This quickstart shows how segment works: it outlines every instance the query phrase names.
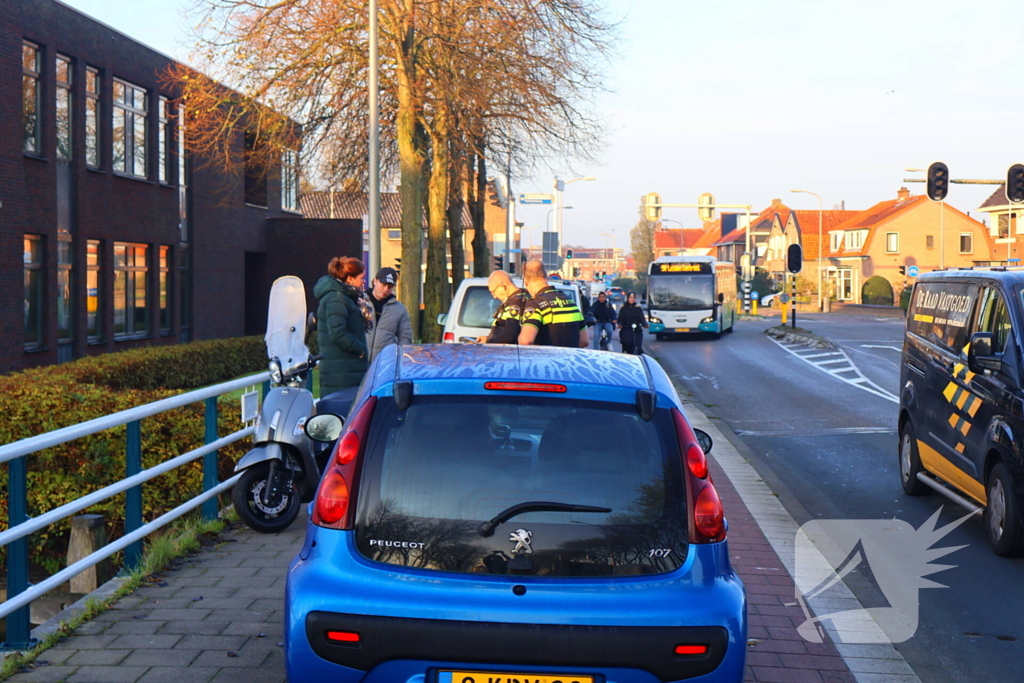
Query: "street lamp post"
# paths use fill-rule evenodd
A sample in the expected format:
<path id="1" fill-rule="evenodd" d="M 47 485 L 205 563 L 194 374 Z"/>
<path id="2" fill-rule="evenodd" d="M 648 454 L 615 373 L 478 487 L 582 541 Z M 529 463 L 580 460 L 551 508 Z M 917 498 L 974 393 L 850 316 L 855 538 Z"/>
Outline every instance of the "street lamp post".
<path id="1" fill-rule="evenodd" d="M 378 50 L 378 0 L 369 0 L 369 74 L 368 79 L 369 101 L 369 146 L 368 155 L 369 169 L 368 218 L 369 258 L 368 271 L 375 274 L 380 267 L 381 252 L 380 231 L 380 184 L 379 131 L 379 95 L 378 72 L 379 65 Z"/>
<path id="2" fill-rule="evenodd" d="M 680 227 L 680 252 L 682 252 L 685 248 L 684 234 L 681 230 L 685 230 L 685 226 L 679 221 L 672 219 L 662 218 L 661 221 L 662 223 L 667 222 L 672 222 L 678 224 Z M 682 256 L 682 253 L 678 254 Z"/>
<path id="3" fill-rule="evenodd" d="M 616 275 L 618 274 L 617 265 L 617 252 L 615 230 L 610 231 L 612 232 L 598 231 L 597 234 L 610 238 L 612 247 L 611 252 L 611 269 Z"/>
<path id="4" fill-rule="evenodd" d="M 805 193 L 814 196 L 818 199 L 819 207 L 818 253 L 817 264 L 817 293 L 818 297 L 819 311 L 824 311 L 823 295 L 822 288 L 822 255 L 824 248 L 822 239 L 823 235 L 823 215 L 822 198 L 816 193 L 804 190 L 795 189 L 790 192 L 797 193 Z"/>

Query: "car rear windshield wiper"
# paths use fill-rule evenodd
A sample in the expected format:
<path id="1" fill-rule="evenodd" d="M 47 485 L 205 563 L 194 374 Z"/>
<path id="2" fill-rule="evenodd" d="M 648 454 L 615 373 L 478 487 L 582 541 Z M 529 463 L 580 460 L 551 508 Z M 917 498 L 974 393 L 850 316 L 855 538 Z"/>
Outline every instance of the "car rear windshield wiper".
<path id="1" fill-rule="evenodd" d="M 611 508 L 543 501 L 530 501 L 511 506 L 504 510 L 498 515 L 487 522 L 482 523 L 479 529 L 480 536 L 491 537 L 498 525 L 524 512 L 544 511 L 586 512 L 601 513 L 613 512 Z"/>

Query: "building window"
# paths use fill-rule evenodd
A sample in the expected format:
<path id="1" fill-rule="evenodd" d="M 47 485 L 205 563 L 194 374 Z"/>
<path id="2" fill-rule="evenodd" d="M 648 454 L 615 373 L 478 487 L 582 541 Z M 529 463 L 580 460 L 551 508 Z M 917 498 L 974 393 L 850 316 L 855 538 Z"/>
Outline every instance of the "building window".
<path id="1" fill-rule="evenodd" d="M 36 235 L 25 234 L 23 242 L 24 294 L 24 344 L 26 348 L 37 348 L 43 345 L 43 283 L 42 274 L 43 252 L 43 237 Z"/>
<path id="2" fill-rule="evenodd" d="M 859 249 L 863 247 L 865 237 L 867 231 L 863 230 L 856 230 L 854 231 L 849 231 L 846 237 L 847 249 L 853 250 L 854 249 Z"/>
<path id="3" fill-rule="evenodd" d="M 397 240 L 401 239 L 401 229 L 387 229 L 387 238 L 390 240 Z"/>
<path id="4" fill-rule="evenodd" d="M 100 258 L 101 242 L 94 240 L 88 240 L 86 250 L 86 332 L 88 341 L 99 341 L 102 337 L 101 275 L 101 262 Z"/>
<path id="5" fill-rule="evenodd" d="M 841 248 L 843 243 L 844 233 L 842 232 L 834 232 L 830 234 L 831 240 L 831 251 L 839 251 Z"/>
<path id="6" fill-rule="evenodd" d="M 159 183 L 170 184 L 173 177 L 171 162 L 173 146 L 173 131 L 172 124 L 174 117 L 169 99 L 161 95 L 159 102 L 158 155 L 159 153 L 158 167 Z"/>
<path id="7" fill-rule="evenodd" d="M 98 69 L 87 67 L 86 72 L 85 140 L 86 162 L 89 167 L 100 167 L 100 162 L 100 102 L 99 98 L 100 92 L 100 77 Z"/>
<path id="8" fill-rule="evenodd" d="M 144 179 L 147 175 L 146 143 L 148 138 L 147 105 L 147 91 L 123 81 L 115 80 L 113 90 L 113 166 L 115 171 Z"/>
<path id="9" fill-rule="evenodd" d="M 895 232 L 886 232 L 886 253 L 899 253 L 899 233 Z"/>
<path id="10" fill-rule="evenodd" d="M 26 41 L 23 45 L 22 111 L 23 115 L 23 151 L 36 154 L 41 153 L 40 136 L 40 93 L 39 86 L 41 67 L 41 53 L 39 47 Z"/>
<path id="11" fill-rule="evenodd" d="M 166 334 L 170 333 L 172 326 L 171 322 L 170 279 L 170 255 L 171 247 L 167 246 L 159 246 L 159 303 L 160 329 L 161 333 Z"/>
<path id="12" fill-rule="evenodd" d="M 184 107 L 180 102 L 177 108 L 177 134 L 174 142 L 176 150 L 177 164 L 177 178 L 179 202 L 179 239 L 181 243 L 188 243 L 187 183 L 186 178 L 186 161 L 184 140 L 185 132 L 185 116 Z"/>
<path id="13" fill-rule="evenodd" d="M 114 243 L 114 338 L 146 335 L 149 330 L 149 314 L 147 304 L 147 247 L 143 245 Z"/>
<path id="14" fill-rule="evenodd" d="M 282 208 L 286 210 L 299 211 L 298 195 L 299 179 L 299 151 L 285 148 L 282 158 L 281 194 L 282 200 Z"/>
<path id="15" fill-rule="evenodd" d="M 999 239 L 1009 239 L 1012 234 L 1017 234 L 1016 221 L 1016 214 L 1001 214 L 998 216 L 997 229 L 997 233 L 994 235 Z"/>
<path id="16" fill-rule="evenodd" d="M 246 132 L 244 138 L 244 203 L 265 208 L 267 204 L 267 187 L 265 170 L 259 157 L 260 145 L 256 134 Z"/>
<path id="17" fill-rule="evenodd" d="M 853 299 L 853 274 L 852 269 L 839 269 L 837 272 L 837 299 L 843 301 L 848 301 Z"/>
<path id="18" fill-rule="evenodd" d="M 964 233 L 960 233 L 959 238 L 960 249 L 959 250 L 961 254 L 973 254 L 973 233 L 966 232 Z"/>
<path id="19" fill-rule="evenodd" d="M 934 249 L 934 237 L 933 235 L 929 235 L 927 236 L 926 237 L 926 247 L 929 251 L 930 250 Z"/>
<path id="20" fill-rule="evenodd" d="M 57 338 L 58 342 L 70 341 L 73 337 L 73 324 L 72 320 L 73 312 L 72 281 L 72 242 L 70 236 L 65 234 L 58 237 L 57 247 L 58 253 L 57 278 Z"/>
<path id="21" fill-rule="evenodd" d="M 56 129 L 57 139 L 56 150 L 57 158 L 62 161 L 70 161 L 72 157 L 72 65 L 71 58 L 58 54 L 56 58 Z"/>
<path id="22" fill-rule="evenodd" d="M 192 298 L 189 253 L 187 245 L 182 245 L 178 252 L 178 263 L 180 298 L 180 326 L 182 341 L 191 341 Z"/>

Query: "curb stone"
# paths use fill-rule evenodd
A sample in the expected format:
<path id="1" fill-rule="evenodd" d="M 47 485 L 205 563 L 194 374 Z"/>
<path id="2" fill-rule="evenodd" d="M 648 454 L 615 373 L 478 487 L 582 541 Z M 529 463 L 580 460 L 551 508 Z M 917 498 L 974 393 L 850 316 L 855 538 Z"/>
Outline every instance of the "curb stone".
<path id="1" fill-rule="evenodd" d="M 836 348 L 835 344 L 826 338 L 815 334 L 809 331 L 798 328 L 794 329 L 789 327 L 780 325 L 766 329 L 765 334 L 784 343 L 791 344 L 798 344 L 813 348 L 832 349 Z"/>

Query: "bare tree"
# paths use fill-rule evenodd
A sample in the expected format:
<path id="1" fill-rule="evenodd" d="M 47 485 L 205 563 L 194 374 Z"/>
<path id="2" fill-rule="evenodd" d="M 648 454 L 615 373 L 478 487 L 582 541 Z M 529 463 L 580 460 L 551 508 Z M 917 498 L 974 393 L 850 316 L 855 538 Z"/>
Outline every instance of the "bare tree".
<path id="1" fill-rule="evenodd" d="M 647 288 L 647 272 L 649 263 L 654 260 L 654 233 L 655 223 L 641 217 L 630 232 L 631 247 L 637 279 L 640 283 L 643 290 Z"/>

